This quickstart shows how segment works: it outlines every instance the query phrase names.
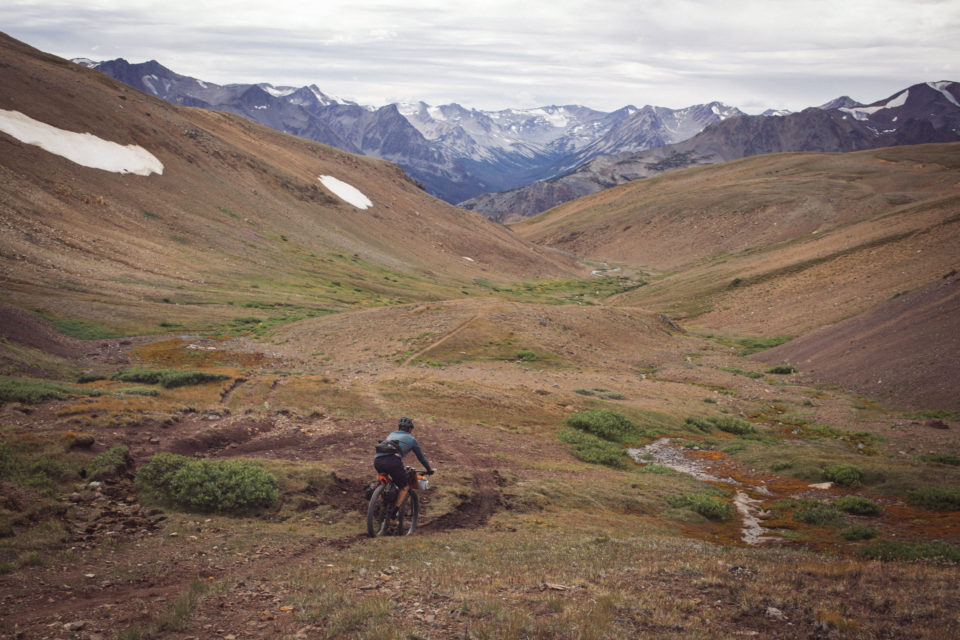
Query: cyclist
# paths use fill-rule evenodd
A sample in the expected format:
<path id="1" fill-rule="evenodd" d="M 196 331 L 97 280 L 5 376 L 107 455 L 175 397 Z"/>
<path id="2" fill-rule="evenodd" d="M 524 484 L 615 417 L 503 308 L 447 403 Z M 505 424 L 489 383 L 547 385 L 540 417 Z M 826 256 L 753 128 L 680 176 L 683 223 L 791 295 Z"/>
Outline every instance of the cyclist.
<path id="1" fill-rule="evenodd" d="M 425 473 L 429 475 L 434 473 L 418 442 L 410 433 L 414 427 L 413 421 L 408 417 L 401 417 L 398 422 L 398 429 L 388 435 L 385 441 L 395 441 L 397 445 L 397 453 L 391 453 L 379 452 L 375 454 L 374 467 L 381 474 L 388 475 L 399 489 L 396 499 L 395 506 L 390 516 L 391 519 L 395 518 L 401 506 L 409 491 L 409 479 L 401 459 L 412 450 L 425 469 Z"/>

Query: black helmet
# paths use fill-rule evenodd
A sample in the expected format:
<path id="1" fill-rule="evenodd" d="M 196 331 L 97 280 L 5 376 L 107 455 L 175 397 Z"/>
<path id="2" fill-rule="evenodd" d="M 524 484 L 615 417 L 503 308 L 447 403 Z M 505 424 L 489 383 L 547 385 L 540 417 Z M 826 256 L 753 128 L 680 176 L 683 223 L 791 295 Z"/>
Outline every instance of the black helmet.
<path id="1" fill-rule="evenodd" d="M 408 417 L 401 417 L 398 422 L 398 429 L 408 432 L 413 430 L 414 426 L 413 421 Z"/>

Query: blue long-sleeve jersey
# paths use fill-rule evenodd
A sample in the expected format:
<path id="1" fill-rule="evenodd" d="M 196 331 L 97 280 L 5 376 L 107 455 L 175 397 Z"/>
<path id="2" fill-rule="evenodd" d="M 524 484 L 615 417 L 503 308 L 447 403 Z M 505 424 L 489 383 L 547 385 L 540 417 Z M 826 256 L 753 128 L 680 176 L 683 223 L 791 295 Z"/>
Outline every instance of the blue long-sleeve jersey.
<path id="1" fill-rule="evenodd" d="M 427 469 L 431 469 L 431 465 L 423 453 L 419 444 L 415 438 L 409 433 L 401 430 L 397 430 L 389 434 L 385 439 L 398 441 L 401 449 L 401 459 L 408 453 L 412 451 L 423 466 Z M 379 457 L 394 454 L 382 453 L 376 453 L 375 457 Z"/>

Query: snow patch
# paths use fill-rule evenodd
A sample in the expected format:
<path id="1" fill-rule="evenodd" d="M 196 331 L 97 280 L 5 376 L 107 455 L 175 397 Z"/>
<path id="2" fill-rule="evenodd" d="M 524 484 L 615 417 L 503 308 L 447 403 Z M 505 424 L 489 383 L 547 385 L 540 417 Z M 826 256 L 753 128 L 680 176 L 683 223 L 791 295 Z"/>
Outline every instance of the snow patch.
<path id="1" fill-rule="evenodd" d="M 472 262 L 474 262 L 476 261 L 472 258 L 466 256 L 462 256 L 462 259 Z"/>
<path id="2" fill-rule="evenodd" d="M 842 108 L 839 110 L 853 115 L 858 120 L 866 120 L 871 115 L 881 110 L 889 108 L 894 108 L 902 106 L 906 103 L 909 95 L 909 90 L 905 90 L 884 104 L 876 106 L 868 107 Z"/>
<path id="3" fill-rule="evenodd" d="M 146 176 L 156 173 L 162 175 L 164 168 L 160 160 L 142 147 L 135 145 L 123 145 L 105 140 L 89 133 L 78 133 L 64 130 L 33 119 L 17 111 L 0 110 L 0 130 L 24 143 L 38 146 L 49 152 L 60 156 L 82 166 L 124 174 L 129 173 Z"/>
<path id="4" fill-rule="evenodd" d="M 947 81 L 942 81 L 938 82 L 927 82 L 928 86 L 944 95 L 951 103 L 960 108 L 960 103 L 947 89 L 948 86 L 954 83 Z"/>
<path id="5" fill-rule="evenodd" d="M 323 175 L 318 178 L 324 187 L 346 202 L 362 210 L 365 210 L 373 205 L 372 201 L 360 191 L 351 185 L 334 177 L 326 175 Z"/>
<path id="6" fill-rule="evenodd" d="M 266 83 L 258 85 L 258 86 L 272 96 L 278 98 L 290 95 L 296 92 L 298 88 L 290 87 L 275 87 Z"/>

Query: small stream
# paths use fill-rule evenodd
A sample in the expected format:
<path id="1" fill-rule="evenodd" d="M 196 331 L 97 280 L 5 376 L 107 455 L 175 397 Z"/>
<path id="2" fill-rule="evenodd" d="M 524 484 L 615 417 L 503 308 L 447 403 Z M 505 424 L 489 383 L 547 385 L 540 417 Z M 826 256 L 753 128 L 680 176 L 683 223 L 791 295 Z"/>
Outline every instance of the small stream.
<path id="1" fill-rule="evenodd" d="M 683 450 L 673 445 L 669 438 L 662 438 L 641 448 L 631 448 L 626 451 L 638 464 L 656 463 L 675 471 L 687 474 L 705 482 L 715 482 L 740 486 L 745 485 L 730 477 L 720 477 L 709 473 L 707 465 L 697 460 L 691 459 L 684 455 Z M 759 521 L 765 512 L 759 507 L 760 501 L 752 498 L 742 490 L 738 490 L 734 497 L 734 504 L 741 521 L 741 540 L 748 545 L 756 545 L 776 538 L 769 535 Z M 770 494 L 765 486 L 748 487 L 763 494 Z"/>

